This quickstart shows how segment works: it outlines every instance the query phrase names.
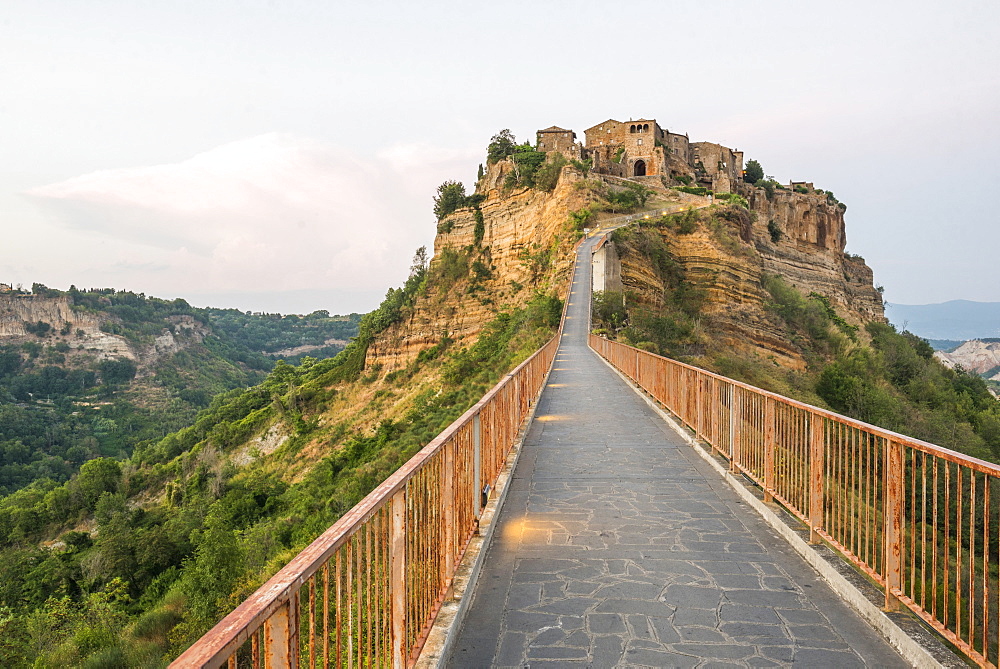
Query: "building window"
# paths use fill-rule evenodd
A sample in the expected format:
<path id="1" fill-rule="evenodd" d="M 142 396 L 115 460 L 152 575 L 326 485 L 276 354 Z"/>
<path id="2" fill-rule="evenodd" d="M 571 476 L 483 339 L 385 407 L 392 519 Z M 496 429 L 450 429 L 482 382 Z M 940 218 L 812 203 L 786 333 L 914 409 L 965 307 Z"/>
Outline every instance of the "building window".
<path id="1" fill-rule="evenodd" d="M 642 145 L 643 141 L 641 138 L 637 140 L 637 144 L 639 145 Z"/>

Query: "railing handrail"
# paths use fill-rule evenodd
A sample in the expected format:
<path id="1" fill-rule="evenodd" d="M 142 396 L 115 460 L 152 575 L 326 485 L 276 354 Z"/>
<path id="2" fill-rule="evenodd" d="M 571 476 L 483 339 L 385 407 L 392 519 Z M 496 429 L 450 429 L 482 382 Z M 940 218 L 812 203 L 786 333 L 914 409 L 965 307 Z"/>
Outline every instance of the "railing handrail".
<path id="1" fill-rule="evenodd" d="M 702 368 L 625 344 L 608 340 L 610 342 L 669 362 L 673 364 L 773 399 L 783 403 L 866 431 L 898 443 L 913 447 L 919 450 L 956 463 L 968 466 L 982 473 L 1000 477 L 1000 465 L 987 461 L 935 444 L 906 435 L 819 407 L 706 370 Z"/>
<path id="2" fill-rule="evenodd" d="M 193 645 L 184 651 L 170 666 L 219 666 L 242 646 L 272 616 L 291 599 L 293 595 L 335 555 L 362 525 L 390 504 L 395 495 L 404 489 L 409 481 L 431 461 L 465 428 L 524 370 L 557 343 L 564 332 L 565 316 L 575 274 L 575 265 L 571 270 L 560 322 L 555 334 L 529 357 L 505 375 L 474 404 L 297 555 Z M 574 254 L 585 241 L 585 236 L 574 247 Z"/>
<path id="3" fill-rule="evenodd" d="M 590 347 L 670 410 L 729 465 L 730 473 L 742 473 L 761 488 L 765 502 L 776 501 L 809 528 L 810 543 L 826 542 L 883 588 L 886 611 L 908 608 L 978 665 L 995 667 L 1000 662 L 1000 630 L 995 614 L 1000 608 L 1000 584 L 991 557 L 1000 553 L 1000 507 L 990 501 L 1000 487 L 999 465 L 777 394 L 670 358 L 591 334 Z"/>

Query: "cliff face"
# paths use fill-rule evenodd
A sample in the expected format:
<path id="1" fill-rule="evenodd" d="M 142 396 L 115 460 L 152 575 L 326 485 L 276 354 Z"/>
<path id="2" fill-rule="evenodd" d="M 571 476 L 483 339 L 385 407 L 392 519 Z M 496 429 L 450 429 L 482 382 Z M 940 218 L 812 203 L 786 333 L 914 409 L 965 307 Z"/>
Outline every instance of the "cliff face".
<path id="1" fill-rule="evenodd" d="M 980 340 L 969 340 L 950 353 L 938 351 L 933 355 L 950 369 L 959 366 L 967 371 L 982 375 L 986 375 L 993 380 L 1000 380 L 1000 342 L 994 341 L 985 342 Z"/>
<path id="2" fill-rule="evenodd" d="M 761 256 L 764 272 L 781 275 L 791 284 L 806 293 L 813 292 L 826 296 L 848 321 L 856 324 L 885 319 L 881 294 L 873 287 L 873 274 L 862 258 L 843 254 L 846 243 L 846 229 L 843 208 L 829 202 L 825 195 L 776 190 L 770 200 L 762 189 L 748 186 L 743 189 L 758 220 L 753 226 L 753 244 Z M 779 241 L 773 241 L 771 229 L 780 233 Z"/>
<path id="3" fill-rule="evenodd" d="M 829 299 L 831 305 L 850 325 L 885 320 L 880 293 L 872 286 L 872 273 L 862 259 L 844 255 L 845 229 L 842 209 L 819 194 L 777 191 L 770 200 L 762 190 L 748 187 L 743 191 L 750 203 L 751 215 L 740 214 L 738 209 L 702 209 L 699 223 L 683 234 L 673 229 L 661 229 L 660 234 L 688 279 L 704 296 L 703 313 L 704 327 L 714 343 L 733 352 L 754 353 L 774 360 L 780 365 L 796 369 L 805 368 L 803 355 L 790 337 L 783 322 L 766 309 L 770 296 L 761 284 L 767 275 L 778 275 L 805 295 L 814 292 Z M 625 290 L 638 294 L 642 302 L 654 307 L 662 306 L 666 287 L 646 257 L 626 243 L 618 251 L 622 259 L 622 278 Z"/>
<path id="4" fill-rule="evenodd" d="M 70 346 L 68 354 L 70 358 L 77 354 L 97 357 L 98 359 L 123 358 L 138 362 L 141 377 L 158 360 L 202 341 L 208 333 L 208 328 L 189 316 L 173 316 L 169 318 L 173 331 L 165 330 L 153 339 L 153 343 L 143 346 L 136 345 L 124 337 L 101 331 L 102 324 L 114 321 L 106 314 L 75 310 L 71 306 L 69 296 L 45 297 L 33 295 L 0 295 L 0 343 L 18 344 L 29 341 L 51 344 L 64 342 Z M 40 322 L 50 327 L 44 339 L 40 339 L 28 329 Z"/>
<path id="5" fill-rule="evenodd" d="M 763 189 L 741 184 L 739 189 L 751 209 L 713 207 L 710 199 L 679 193 L 648 177 L 638 180 L 656 191 L 647 206 L 654 214 L 658 208 L 701 207 L 700 223 L 684 233 L 661 228 L 664 240 L 689 281 L 704 295 L 702 311 L 705 330 L 715 342 L 736 352 L 756 353 L 791 368 L 805 368 L 805 359 L 782 321 L 766 308 L 771 297 L 761 285 L 768 275 L 778 275 L 805 295 L 814 292 L 827 298 L 835 311 L 851 325 L 884 320 L 881 296 L 872 284 L 872 273 L 862 259 L 844 254 L 846 239 L 843 208 L 822 193 L 776 189 L 769 197 Z M 438 343 L 445 335 L 460 342 L 469 341 L 502 309 L 525 302 L 535 290 L 563 292 L 571 265 L 573 238 L 568 222 L 570 213 L 593 204 L 601 187 L 621 187 L 624 180 L 591 175 L 589 179 L 567 166 L 553 192 L 522 188 L 504 192 L 502 185 L 511 167 L 507 160 L 492 165 L 476 189 L 483 196 L 481 241 L 477 242 L 475 210 L 462 209 L 440 222 L 431 272 L 457 257 L 466 268 L 478 261 L 491 275 L 478 281 L 469 272 L 446 289 L 422 295 L 404 320 L 387 330 L 368 349 L 366 365 L 381 364 L 386 372 L 406 366 L 422 351 Z M 668 291 L 663 279 L 645 256 L 627 248 L 609 249 L 609 257 L 621 252 L 620 265 L 607 271 L 620 271 L 623 287 L 651 306 L 662 306 Z"/>
<path id="6" fill-rule="evenodd" d="M 575 243 L 567 226 L 569 213 L 585 207 L 596 199 L 580 174 L 569 168 L 565 169 L 552 193 L 529 188 L 515 188 L 505 193 L 501 186 L 511 168 L 509 162 L 502 161 L 491 166 L 480 182 L 477 192 L 486 198 L 480 205 L 483 221 L 481 243 L 476 243 L 476 212 L 470 208 L 459 210 L 441 222 L 435 241 L 431 272 L 442 271 L 446 255 L 455 254 L 471 269 L 444 291 L 436 289 L 419 297 L 413 310 L 404 321 L 389 328 L 369 347 L 365 366 L 380 363 L 386 371 L 405 367 L 423 350 L 435 345 L 446 335 L 460 343 L 472 340 L 502 309 L 523 304 L 535 291 L 554 292 L 563 298 L 572 262 L 572 248 Z M 477 262 L 490 272 L 477 280 L 473 266 Z"/>

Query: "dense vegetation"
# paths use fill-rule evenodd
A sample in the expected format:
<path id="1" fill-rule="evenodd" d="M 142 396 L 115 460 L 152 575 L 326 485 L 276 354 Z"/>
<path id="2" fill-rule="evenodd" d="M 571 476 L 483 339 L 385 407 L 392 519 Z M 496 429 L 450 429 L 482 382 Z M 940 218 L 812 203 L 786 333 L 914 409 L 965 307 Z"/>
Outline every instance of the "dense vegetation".
<path id="1" fill-rule="evenodd" d="M 315 357 L 336 354 L 343 346 L 325 344 L 329 339 L 347 339 L 356 333 L 359 316 L 331 317 L 324 311 L 304 316 L 244 313 L 237 310 L 195 309 L 182 299 L 164 300 L 127 291 L 104 289 L 58 291 L 37 283 L 32 288 L 33 296 L 47 298 L 68 297 L 73 310 L 96 316 L 104 332 L 124 337 L 136 351 L 152 350 L 153 338 L 171 332 L 180 350 L 148 359 L 141 373 L 138 361 L 119 355 L 110 358 L 92 346 L 84 332 L 39 321 L 27 328 L 33 339 L 0 346 L 0 495 L 8 494 L 37 481 L 65 482 L 85 461 L 100 457 L 122 458 L 191 423 L 218 393 L 258 383 L 275 364 L 266 354 L 285 348 L 307 345 L 320 347 L 309 352 Z"/>
<path id="2" fill-rule="evenodd" d="M 354 313 L 344 316 L 330 315 L 328 311 L 320 310 L 303 316 L 244 312 L 237 309 L 208 308 L 204 310 L 214 329 L 228 336 L 232 342 L 247 349 L 278 358 L 279 352 L 300 347 L 311 347 L 307 352 L 279 356 L 288 362 L 298 362 L 306 356 L 317 358 L 333 357 L 343 348 L 344 343 L 327 343 L 333 340 L 344 342 L 357 335 L 361 314 Z"/>
<path id="3" fill-rule="evenodd" d="M 77 474 L 39 479 L 0 501 L 0 663 L 4 666 L 160 666 L 189 644 L 482 395 L 497 378 L 544 342 L 557 324 L 563 303 L 552 295 L 539 294 L 519 308 L 499 312 L 473 345 L 461 348 L 445 334 L 408 367 L 383 375 L 379 365 L 365 367 L 366 354 L 375 337 L 405 317 L 421 295 L 440 300 L 451 291 L 472 294 L 490 273 L 480 249 L 451 251 L 429 267 L 419 251 L 405 286 L 389 291 L 379 308 L 359 319 L 357 335 L 336 357 L 322 360 L 306 357 L 298 366 L 279 362 L 261 383 L 218 394 L 186 427 L 139 442 L 85 462 Z M 268 319 L 247 323 L 245 314 L 227 310 L 220 332 L 233 346 L 255 341 L 287 346 L 267 331 Z M 367 415 L 380 416 L 371 429 L 361 429 L 332 410 L 344 393 L 370 393 Z M 439 380 L 394 410 L 416 375 L 426 374 Z M 305 453 L 321 447 L 314 465 L 289 478 L 288 470 L 301 464 Z M 109 368 L 102 373 L 123 383 L 129 369 Z M 274 428 L 282 435 L 281 442 L 265 445 Z M 0 366 L 18 368 L 14 359 L 0 356 Z M 266 436 L 252 447 L 245 444 L 254 434 Z M 243 330 L 243 342 L 225 330 Z M 259 449 L 279 448 L 265 459 Z"/>

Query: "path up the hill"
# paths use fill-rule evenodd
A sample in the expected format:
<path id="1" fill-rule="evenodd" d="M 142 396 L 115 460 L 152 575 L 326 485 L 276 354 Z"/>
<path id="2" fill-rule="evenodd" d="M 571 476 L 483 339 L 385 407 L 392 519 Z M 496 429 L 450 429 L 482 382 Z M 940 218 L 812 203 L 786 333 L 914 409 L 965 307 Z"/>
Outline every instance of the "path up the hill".
<path id="1" fill-rule="evenodd" d="M 894 650 L 839 599 L 798 555 L 750 509 L 743 505 L 728 485 L 613 371 L 587 346 L 591 250 L 597 239 L 589 239 L 580 249 L 563 341 L 515 472 L 469 611 L 447 664 L 454 667 L 653 666 L 657 667 L 788 666 L 818 667 L 907 666 Z"/>

